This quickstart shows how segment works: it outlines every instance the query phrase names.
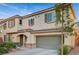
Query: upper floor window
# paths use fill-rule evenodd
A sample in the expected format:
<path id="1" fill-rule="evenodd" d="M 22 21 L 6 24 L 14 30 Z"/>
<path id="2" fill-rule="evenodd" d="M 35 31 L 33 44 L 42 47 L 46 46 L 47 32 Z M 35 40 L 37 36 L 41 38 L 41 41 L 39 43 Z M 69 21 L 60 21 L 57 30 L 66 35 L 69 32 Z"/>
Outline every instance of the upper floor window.
<path id="1" fill-rule="evenodd" d="M 15 20 L 10 20 L 12 21 L 8 21 L 8 27 L 14 27 L 15 25 Z"/>
<path id="2" fill-rule="evenodd" d="M 5 22 L 3 25 L 3 26 L 4 31 L 7 27 L 7 24 Z"/>
<path id="3" fill-rule="evenodd" d="M 45 14 L 45 22 L 47 23 L 54 22 L 56 17 L 55 16 L 55 12 L 53 13 L 49 13 Z"/>
<path id="4" fill-rule="evenodd" d="M 34 19 L 30 19 L 29 22 L 29 26 L 33 26 L 34 24 Z"/>
<path id="5" fill-rule="evenodd" d="M 22 25 L 22 19 L 19 20 L 19 25 Z"/>

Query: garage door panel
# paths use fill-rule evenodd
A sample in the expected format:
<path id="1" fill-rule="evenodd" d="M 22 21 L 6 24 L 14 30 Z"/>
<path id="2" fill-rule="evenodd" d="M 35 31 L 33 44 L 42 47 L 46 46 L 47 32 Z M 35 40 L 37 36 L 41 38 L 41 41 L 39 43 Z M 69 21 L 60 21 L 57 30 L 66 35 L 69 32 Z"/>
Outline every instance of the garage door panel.
<path id="1" fill-rule="evenodd" d="M 36 42 L 37 47 L 42 48 L 54 49 L 58 49 L 60 46 L 60 36 L 39 36 L 41 37 L 37 37 Z"/>

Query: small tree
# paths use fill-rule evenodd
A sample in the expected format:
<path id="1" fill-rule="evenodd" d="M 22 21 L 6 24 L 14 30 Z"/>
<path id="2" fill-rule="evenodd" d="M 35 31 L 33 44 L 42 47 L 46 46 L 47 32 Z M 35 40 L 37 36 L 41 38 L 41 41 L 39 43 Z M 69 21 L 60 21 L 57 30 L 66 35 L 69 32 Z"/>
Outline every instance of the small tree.
<path id="1" fill-rule="evenodd" d="M 69 34 L 70 35 L 72 35 L 74 32 L 73 27 L 75 23 L 73 23 L 73 22 L 69 17 L 70 13 L 69 15 L 69 9 L 71 6 L 71 4 L 63 3 L 61 4 L 56 4 L 55 7 L 56 16 L 57 20 L 56 18 L 56 24 L 62 23 L 60 24 L 62 25 L 61 28 L 62 36 L 62 40 L 61 53 L 63 56 L 63 46 L 64 38 L 64 34 L 65 32 Z"/>

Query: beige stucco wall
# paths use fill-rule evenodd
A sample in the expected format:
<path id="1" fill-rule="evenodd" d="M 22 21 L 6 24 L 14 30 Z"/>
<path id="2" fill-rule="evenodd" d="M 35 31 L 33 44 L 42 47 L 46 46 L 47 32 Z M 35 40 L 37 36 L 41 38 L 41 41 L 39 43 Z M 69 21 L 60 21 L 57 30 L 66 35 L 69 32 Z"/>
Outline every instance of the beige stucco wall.
<path id="1" fill-rule="evenodd" d="M 69 36 L 71 35 L 67 35 L 67 37 L 65 37 L 64 41 L 64 45 L 69 45 L 67 46 L 75 47 L 75 35 Z M 73 14 L 72 9 L 69 8 L 69 13 L 70 13 L 69 17 L 71 21 L 72 19 L 72 24 L 74 22 L 75 24 L 76 20 Z M 76 27 L 77 26 L 72 27 L 75 29 Z M 75 30 L 74 29 L 74 31 L 75 31 Z"/>
<path id="2" fill-rule="evenodd" d="M 36 43 L 36 36 L 47 35 L 61 35 L 61 32 L 55 33 L 51 32 L 53 33 L 41 33 L 31 34 L 28 32 L 24 32 L 26 33 L 20 33 L 14 34 L 13 33 L 11 37 L 13 42 L 19 42 L 19 37 L 18 36 L 22 34 L 26 36 L 27 38 L 27 42 L 25 43 Z"/>
<path id="3" fill-rule="evenodd" d="M 50 33 L 41 33 L 31 34 L 28 32 L 24 32 L 26 33 L 20 33 L 14 34 L 13 33 L 11 37 L 13 42 L 15 43 L 19 43 L 20 41 L 19 35 L 23 34 L 24 35 L 27 37 L 26 43 L 24 40 L 25 38 L 22 40 L 25 42 L 22 42 L 27 44 L 25 45 L 31 44 L 35 44 L 32 46 L 36 47 L 36 38 L 37 36 L 46 35 L 53 35 L 51 36 L 56 35 L 61 35 L 61 32 L 56 32 L 52 33 L 54 32 Z"/>
<path id="4" fill-rule="evenodd" d="M 67 45 L 73 47 L 75 46 L 75 36 L 68 36 L 68 37 L 64 39 L 64 45 Z"/>
<path id="5" fill-rule="evenodd" d="M 2 34 L 4 34 L 5 36 L 6 33 L 15 32 L 17 31 L 17 18 L 14 20 L 16 20 L 15 23 L 16 25 L 13 27 L 9 28 L 8 25 L 8 20 L 6 23 L 7 27 L 4 31 L 3 26 L 1 30 L 2 30 Z M 3 23 L 1 24 L 0 24 L 2 27 L 4 23 Z"/>
<path id="6" fill-rule="evenodd" d="M 34 16 L 27 18 L 25 18 L 23 24 L 25 22 L 26 24 L 26 28 L 29 28 L 35 30 L 47 29 L 56 28 L 60 27 L 60 24 L 58 25 L 55 24 L 55 22 L 49 23 L 45 23 L 45 14 L 48 13 L 53 13 L 55 11 L 52 11 L 48 12 Z M 34 18 L 34 25 L 33 26 L 29 26 L 28 24 L 28 20 L 32 18 Z M 27 21 L 25 21 L 25 20 L 26 20 Z"/>
<path id="7" fill-rule="evenodd" d="M 23 34 L 24 35 L 27 37 L 27 42 L 25 43 L 29 43 L 31 38 L 30 36 L 31 36 L 29 32 L 24 32 L 26 33 L 22 33 L 12 34 L 12 41 L 15 42 L 19 42 L 19 35 Z"/>

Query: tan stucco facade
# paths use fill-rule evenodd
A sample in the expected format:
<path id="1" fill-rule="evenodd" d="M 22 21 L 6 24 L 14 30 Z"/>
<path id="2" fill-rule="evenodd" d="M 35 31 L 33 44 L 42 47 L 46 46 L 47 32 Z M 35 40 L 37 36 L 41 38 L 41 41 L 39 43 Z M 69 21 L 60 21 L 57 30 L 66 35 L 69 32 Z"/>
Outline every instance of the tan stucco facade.
<path id="1" fill-rule="evenodd" d="M 19 43 L 20 41 L 19 35 L 25 35 L 27 38 L 25 42 L 25 38 L 23 38 L 24 42 L 25 44 L 26 42 L 26 46 L 29 47 L 32 45 L 33 48 L 36 47 L 36 37 L 38 36 L 42 36 L 51 35 L 49 36 L 57 35 L 61 35 L 63 33 L 59 32 L 53 32 L 49 33 L 51 32 L 47 33 L 35 33 L 23 32 L 25 33 L 21 33 L 11 34 L 12 41 L 15 43 Z M 23 44 L 23 46 L 24 46 L 24 45 Z"/>
<path id="2" fill-rule="evenodd" d="M 49 29 L 50 29 L 54 30 L 52 29 L 57 29 L 61 27 L 61 24 L 56 25 L 55 22 L 49 23 L 45 23 L 45 17 L 44 17 L 46 13 L 54 13 L 55 12 L 52 8 L 51 10 L 46 12 L 46 11 L 40 14 L 40 13 L 36 15 L 28 17 L 26 17 L 22 18 L 22 23 L 23 23 L 20 27 L 19 23 L 19 19 L 21 18 L 17 17 L 14 18 L 15 22 L 15 26 L 11 28 L 8 28 L 8 21 L 10 20 L 8 20 L 4 22 L 3 20 L 2 24 L 0 21 L 0 24 L 1 28 L 3 24 L 6 23 L 7 23 L 7 27 L 6 30 L 3 30 L 3 28 L 1 29 L 2 31 L 0 34 L 0 38 L 1 36 L 4 40 L 4 35 L 6 35 L 10 34 L 11 38 L 11 40 L 15 43 L 19 43 L 20 42 L 20 38 L 19 35 L 23 35 L 27 37 L 26 41 L 25 42 L 25 37 L 23 37 L 23 44 L 24 42 L 23 47 L 25 43 L 26 48 L 27 47 L 36 47 L 36 36 L 50 35 L 53 35 L 51 36 L 56 35 L 62 35 L 60 31 L 56 32 L 57 31 L 50 31 L 52 32 L 48 31 Z M 64 43 L 64 45 L 68 45 L 74 47 L 75 45 L 75 39 L 74 38 L 76 37 L 72 36 L 74 37 L 67 36 L 69 37 L 65 38 Z M 28 23 L 29 23 L 28 20 L 32 18 L 34 18 L 34 25 L 33 26 L 29 26 Z M 74 23 L 75 19 L 73 15 L 72 9 L 70 9 L 69 13 L 70 11 L 70 17 Z M 22 32 L 17 32 L 20 30 L 24 30 L 25 29 L 29 29 L 30 30 L 31 29 L 38 32 L 30 33 L 33 31 L 27 31 L 27 30 Z M 40 32 L 37 31 L 38 30 L 43 30 L 42 32 Z M 45 29 L 47 31 L 49 32 L 43 32 Z M 11 18 L 10 19 L 11 21 Z"/>

